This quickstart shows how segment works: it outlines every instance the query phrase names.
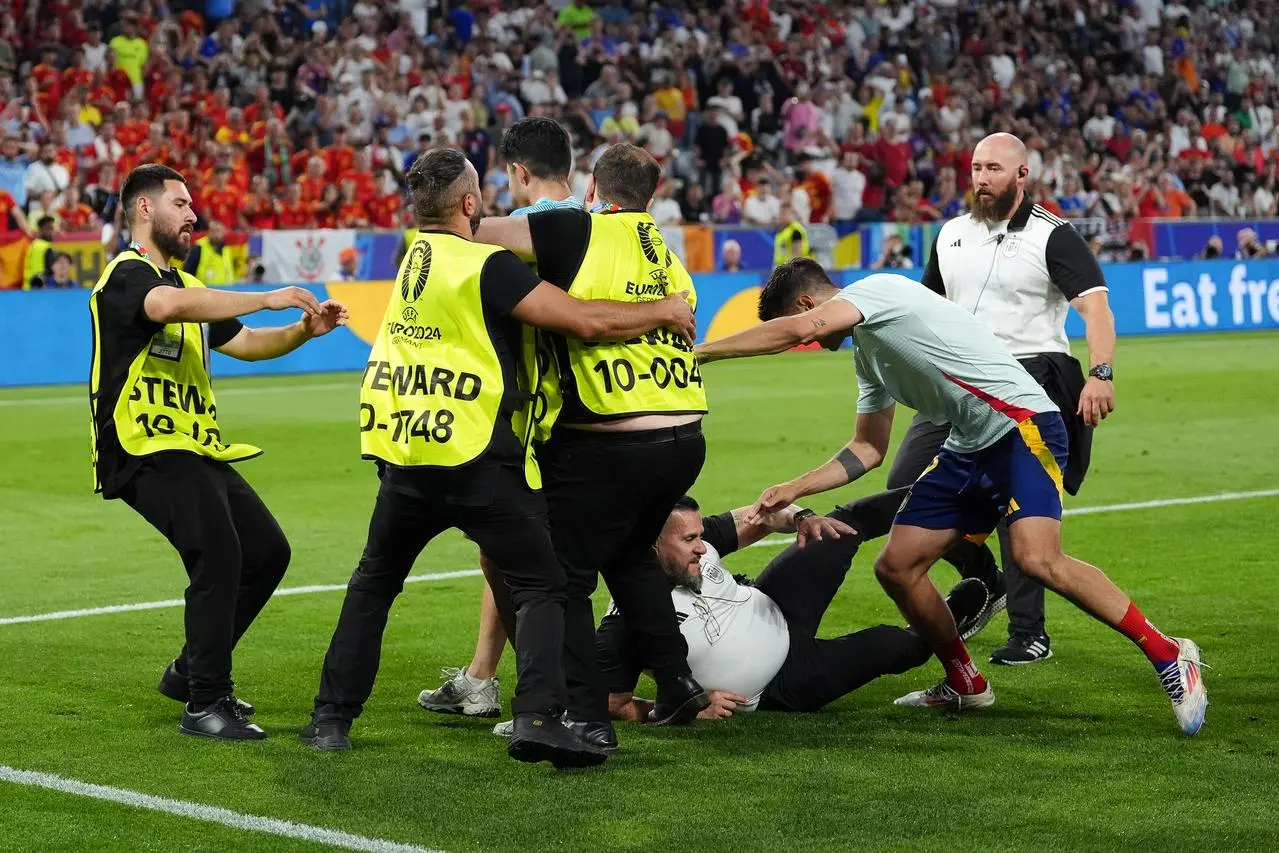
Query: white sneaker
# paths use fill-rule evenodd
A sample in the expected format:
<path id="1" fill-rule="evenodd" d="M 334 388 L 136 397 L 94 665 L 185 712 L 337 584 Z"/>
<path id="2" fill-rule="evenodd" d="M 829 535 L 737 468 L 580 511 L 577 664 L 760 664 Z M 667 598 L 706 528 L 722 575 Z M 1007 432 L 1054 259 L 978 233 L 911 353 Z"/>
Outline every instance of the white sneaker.
<path id="1" fill-rule="evenodd" d="M 480 681 L 467 675 L 464 668 L 446 668 L 441 671 L 448 680 L 436 690 L 424 690 L 419 694 L 418 703 L 423 709 L 434 712 L 481 717 L 497 717 L 501 714 L 500 684 L 496 677 Z"/>
<path id="2" fill-rule="evenodd" d="M 1188 735 L 1194 735 L 1203 725 L 1208 704 L 1206 689 L 1200 671 L 1203 664 L 1199 647 L 1190 639 L 1176 638 L 1180 650 L 1176 663 L 1167 667 L 1160 675 L 1161 684 L 1171 700 L 1175 716 L 1183 732 Z"/>
<path id="3" fill-rule="evenodd" d="M 492 730 L 492 734 L 501 737 L 509 738 L 513 737 L 514 719 L 502 722 L 495 725 Z"/>
<path id="4" fill-rule="evenodd" d="M 983 693 L 971 694 L 959 694 L 944 679 L 936 685 L 928 689 L 912 692 L 893 701 L 895 705 L 912 707 L 945 708 L 956 711 L 984 708 L 994 705 L 995 698 L 989 681 Z"/>

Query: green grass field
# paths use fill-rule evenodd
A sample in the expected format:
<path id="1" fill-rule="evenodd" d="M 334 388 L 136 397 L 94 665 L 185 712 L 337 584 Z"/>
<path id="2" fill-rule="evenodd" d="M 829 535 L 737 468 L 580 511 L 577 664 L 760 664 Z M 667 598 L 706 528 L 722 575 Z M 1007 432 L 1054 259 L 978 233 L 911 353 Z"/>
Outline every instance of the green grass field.
<path id="1" fill-rule="evenodd" d="M 1106 569 L 1162 628 L 1197 639 L 1213 669 L 1205 675 L 1212 703 L 1200 736 L 1182 737 L 1148 664 L 1129 643 L 1050 595 L 1055 659 L 1027 669 L 986 668 L 999 699 L 990 712 L 955 717 L 893 707 L 891 698 L 937 679 L 939 665 L 880 681 L 812 716 L 758 714 L 677 730 L 619 729 L 624 751 L 596 771 L 560 772 L 511 762 L 490 724 L 427 714 L 415 706 L 418 690 L 438 684 L 440 667 L 466 664 L 473 647 L 480 583 L 477 577 L 409 584 L 391 616 L 381 676 L 348 754 L 319 754 L 297 744 L 342 596 L 335 591 L 274 599 L 236 653 L 238 693 L 256 704 L 269 741 L 231 746 L 178 736 L 179 707 L 155 693 L 155 681 L 181 642 L 181 609 L 164 608 L 11 625 L 4 618 L 180 597 L 186 578 L 169 546 L 126 507 L 90 494 L 87 410 L 80 388 L 48 388 L 0 392 L 0 765 L 444 851 L 864 850 L 1279 850 L 1279 690 L 1276 686 L 1275 521 L 1279 495 L 1078 515 L 1065 523 L 1066 548 Z M 1123 339 L 1118 357 L 1118 412 L 1099 429 L 1088 484 L 1069 506 L 1084 507 L 1279 489 L 1279 335 Z M 218 404 L 226 434 L 265 447 L 266 455 L 240 467 L 276 513 L 294 546 L 286 587 L 345 583 L 361 551 L 376 483 L 371 465 L 359 462 L 352 374 L 222 382 Z M 802 354 L 707 367 L 709 459 L 695 495 L 710 512 L 749 503 L 762 489 L 820 462 L 850 437 L 856 384 L 848 355 Z M 28 851 L 319 850 L 316 844 L 0 781 L 0 849 Z M 822 629 L 832 635 L 899 618 L 869 572 L 878 542 L 862 550 Z M 451 532 L 427 548 L 415 574 L 475 569 L 475 547 Z M 731 569 L 755 574 L 777 549 L 753 548 L 729 559 Z M 818 510 L 879 488 L 878 473 L 812 505 Z M 1002 615 L 971 646 L 979 662 L 1003 639 Z M 509 654 L 501 673 L 507 697 L 515 679 Z M 953 583 L 953 571 L 938 567 L 938 584 Z"/>

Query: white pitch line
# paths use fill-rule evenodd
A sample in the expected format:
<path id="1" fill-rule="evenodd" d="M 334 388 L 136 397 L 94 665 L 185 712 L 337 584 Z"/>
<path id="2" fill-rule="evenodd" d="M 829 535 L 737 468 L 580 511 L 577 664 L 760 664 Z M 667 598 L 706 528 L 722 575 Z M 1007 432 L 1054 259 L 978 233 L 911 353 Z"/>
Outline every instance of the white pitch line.
<path id="1" fill-rule="evenodd" d="M 355 835 L 347 832 L 271 818 L 245 814 L 214 806 L 160 797 L 120 788 L 88 783 L 47 773 L 20 770 L 0 764 L 0 781 L 61 792 L 216 824 L 240 830 L 259 832 L 344 849 L 374 853 L 443 853 L 429 848 Z"/>
<path id="2" fill-rule="evenodd" d="M 1279 489 L 1257 490 L 1126 503 L 1067 508 L 1064 515 L 1080 515 L 1118 512 L 1279 496 Z M 67 619 L 108 614 L 180 607 L 185 603 L 180 599 L 172 599 L 30 615 L 0 618 L 0 626 Z M 438 573 L 406 577 L 405 583 L 430 582 L 478 576 L 483 573 L 478 569 Z M 283 596 L 346 590 L 346 584 L 302 586 L 278 589 L 273 596 Z M 790 537 L 774 536 L 752 544 L 747 547 L 781 547 L 793 541 Z"/>
<path id="3" fill-rule="evenodd" d="M 1108 513 L 1160 508 L 1174 506 L 1191 505 L 1279 496 L 1279 489 L 1260 490 L 1240 492 L 1228 492 L 1216 494 L 1125 503 L 1067 508 L 1062 513 L 1067 516 Z M 778 537 L 774 536 L 754 543 L 747 547 L 778 547 L 789 544 L 794 539 L 787 537 Z"/>
<path id="4" fill-rule="evenodd" d="M 349 389 L 354 393 L 357 389 L 358 385 L 354 378 L 349 383 L 294 383 L 284 382 L 244 387 L 232 386 L 216 391 L 217 397 L 279 393 L 283 391 L 316 391 Z M 8 399 L 0 399 L 0 407 L 27 406 L 49 404 L 88 404 L 88 394 L 87 389 L 82 394 L 75 396 L 27 397 Z"/>
<path id="5" fill-rule="evenodd" d="M 31 615 L 0 618 L 0 626 L 7 625 L 59 620 L 99 615 L 181 607 L 186 603 L 181 599 L 172 599 L 55 612 Z M 347 584 L 331 584 L 293 587 L 277 589 L 272 597 L 342 591 L 347 588 Z M 481 575 L 482 571 L 477 569 L 409 576 L 404 583 L 431 582 L 470 577 Z"/>

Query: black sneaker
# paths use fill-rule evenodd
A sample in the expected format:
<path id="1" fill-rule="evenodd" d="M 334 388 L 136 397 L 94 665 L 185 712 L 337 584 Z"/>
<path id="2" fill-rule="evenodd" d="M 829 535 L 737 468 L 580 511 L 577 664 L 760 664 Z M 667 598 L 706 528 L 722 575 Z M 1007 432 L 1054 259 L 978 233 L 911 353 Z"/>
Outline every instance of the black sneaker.
<path id="1" fill-rule="evenodd" d="M 157 690 L 166 697 L 185 704 L 190 701 L 189 683 L 187 677 L 178 671 L 176 659 L 165 670 L 157 686 Z M 242 714 L 247 717 L 255 715 L 255 708 L 250 704 L 239 699 L 233 695 L 232 698 L 238 705 Z"/>
<path id="2" fill-rule="evenodd" d="M 184 734 L 233 741 L 256 740 L 266 739 L 267 735 L 260 727 L 248 720 L 240 710 L 233 696 L 228 695 L 202 708 L 196 708 L 189 703 L 185 707 L 179 731 Z"/>
<path id="3" fill-rule="evenodd" d="M 653 725 L 673 725 L 691 723 L 701 710 L 709 706 L 710 700 L 706 692 L 692 676 L 685 676 L 665 685 L 659 685 L 654 707 L 650 712 L 646 722 Z"/>
<path id="4" fill-rule="evenodd" d="M 967 630 L 960 629 L 960 638 L 966 641 L 984 629 L 992 617 L 1006 608 L 1006 583 L 1003 571 L 996 571 L 993 576 L 993 585 L 984 581 L 987 591 L 987 601 Z"/>
<path id="5" fill-rule="evenodd" d="M 1013 634 L 1006 645 L 994 651 L 989 662 L 1000 665 L 1028 665 L 1052 658 L 1049 636 L 1045 635 Z"/>
<path id="6" fill-rule="evenodd" d="M 566 714 L 563 721 L 566 727 L 584 741 L 610 754 L 616 753 L 620 748 L 616 732 L 611 722 L 607 721 L 597 722 L 580 722 L 571 720 Z"/>
<path id="7" fill-rule="evenodd" d="M 950 591 L 946 598 L 946 603 L 952 614 L 960 637 L 966 639 L 979 631 L 981 627 L 978 623 L 989 599 L 987 588 L 983 582 L 974 578 L 960 580 Z"/>
<path id="8" fill-rule="evenodd" d="M 343 751 L 351 748 L 351 743 L 349 737 L 350 723 L 340 719 L 329 719 L 317 721 L 313 717 L 311 722 L 299 733 L 298 738 L 300 742 L 321 751 Z"/>
<path id="9" fill-rule="evenodd" d="M 559 717 L 545 714 L 516 714 L 514 722 L 512 737 L 508 747 L 508 755 L 518 761 L 529 763 L 548 761 L 557 768 L 572 767 L 587 767 L 599 765 L 608 758 L 608 753 L 582 739 L 563 724 Z"/>

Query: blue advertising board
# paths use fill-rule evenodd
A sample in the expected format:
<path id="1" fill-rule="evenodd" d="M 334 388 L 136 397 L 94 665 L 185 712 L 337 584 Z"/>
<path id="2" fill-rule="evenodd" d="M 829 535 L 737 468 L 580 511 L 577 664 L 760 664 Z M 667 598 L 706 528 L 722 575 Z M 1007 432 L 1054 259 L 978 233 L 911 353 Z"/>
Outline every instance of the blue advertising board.
<path id="1" fill-rule="evenodd" d="M 1254 262 L 1231 261 L 1112 264 L 1103 266 L 1118 334 L 1130 335 L 1279 329 L 1279 259 Z M 0 291 L 0 387 L 87 382 L 92 342 L 86 290 L 68 291 Z M 351 325 L 310 343 L 285 358 L 246 364 L 214 353 L 212 368 L 215 376 L 360 370 L 379 326 L 392 282 L 387 280 L 306 286 L 320 299 L 335 298 L 349 306 Z M 755 323 L 758 291 L 765 278 L 764 272 L 695 274 L 698 293 L 699 337 L 704 340 L 730 334 Z M 297 312 L 263 312 L 244 318 L 249 325 L 274 325 L 297 320 Z M 839 285 L 853 282 L 871 271 L 841 270 L 831 273 Z M 1067 320 L 1067 334 L 1080 338 L 1084 332 L 1082 320 L 1072 311 Z M 916 268 L 902 273 L 917 281 L 922 272 Z M 243 286 L 244 290 L 266 290 L 266 286 Z"/>

